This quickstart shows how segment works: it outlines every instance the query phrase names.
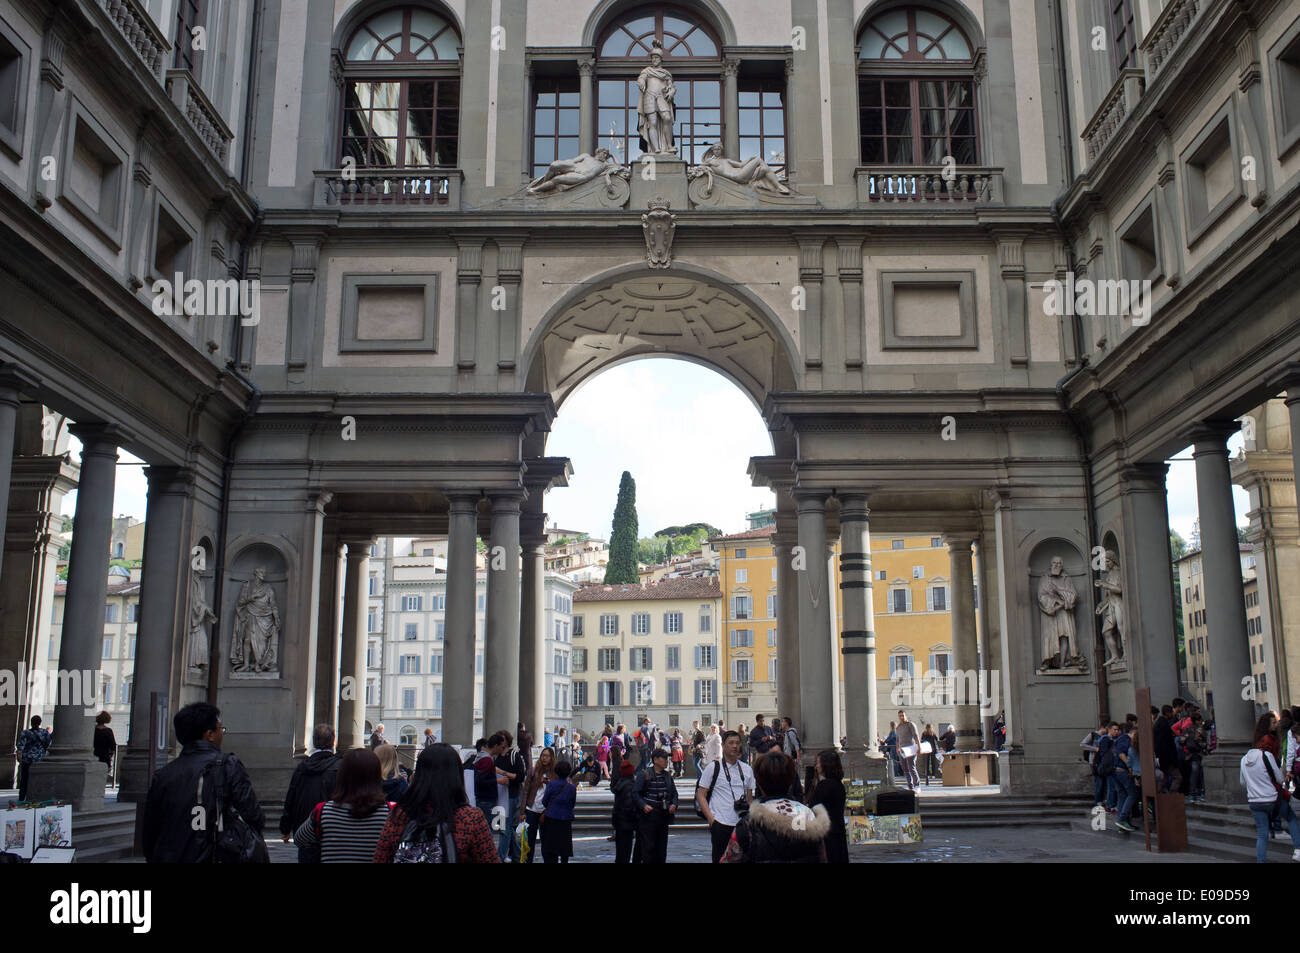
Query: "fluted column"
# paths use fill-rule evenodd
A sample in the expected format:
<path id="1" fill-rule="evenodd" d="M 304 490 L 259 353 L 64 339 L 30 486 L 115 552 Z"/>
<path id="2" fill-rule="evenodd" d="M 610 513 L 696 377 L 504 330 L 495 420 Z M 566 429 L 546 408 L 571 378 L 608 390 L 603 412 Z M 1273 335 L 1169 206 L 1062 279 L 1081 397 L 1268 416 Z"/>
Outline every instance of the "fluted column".
<path id="1" fill-rule="evenodd" d="M 485 630 L 484 699 L 484 733 L 488 734 L 503 729 L 513 732 L 518 718 L 520 679 L 520 563 L 519 532 L 521 500 L 518 494 L 499 494 L 491 497 L 491 538 L 488 555 L 487 590 Z"/>
<path id="2" fill-rule="evenodd" d="M 841 494 L 840 520 L 841 546 L 840 562 L 842 619 L 841 642 L 844 670 L 846 751 L 856 754 L 874 746 L 878 725 L 878 694 L 876 678 L 876 656 L 868 500 L 866 494 Z"/>
<path id="3" fill-rule="evenodd" d="M 338 705 L 339 717 L 337 750 L 343 752 L 365 745 L 365 697 L 369 567 L 369 553 L 373 538 L 346 538 L 346 555 L 342 634 L 340 654 L 340 695 Z"/>
<path id="4" fill-rule="evenodd" d="M 1229 424 L 1201 426 L 1192 433 L 1194 451 L 1207 627 L 1212 638 L 1207 639 L 1213 689 L 1213 706 L 1219 743 L 1250 744 L 1255 721 L 1253 701 L 1243 697 L 1243 688 L 1251 672 L 1239 547 L 1226 441 L 1235 426 Z"/>
<path id="5" fill-rule="evenodd" d="M 477 504 L 479 493 L 453 492 L 449 494 L 449 520 L 444 651 L 442 738 L 448 744 L 470 747 L 474 743 L 475 645 Z"/>
<path id="6" fill-rule="evenodd" d="M 537 736 L 542 726 L 545 701 L 545 657 L 546 653 L 544 539 L 529 535 L 523 541 L 523 560 L 521 586 L 519 664 L 519 708 L 518 719 Z M 513 724 L 509 729 L 514 732 Z"/>
<path id="7" fill-rule="evenodd" d="M 75 810 L 88 810 L 103 803 L 106 767 L 92 756 L 94 721 L 100 702 L 100 672 L 112 524 L 117 450 L 123 436 L 117 428 L 103 424 L 79 424 L 68 428 L 82 443 L 80 474 L 69 563 L 59 659 L 60 672 L 77 673 L 70 681 L 81 689 L 75 694 L 60 688 L 53 719 L 54 736 L 51 754 L 32 768 L 29 793 L 33 800 L 64 799 L 72 801 Z"/>
<path id="8" fill-rule="evenodd" d="M 169 693 L 173 652 L 185 651 L 189 625 L 177 626 L 184 613 L 177 610 L 185 606 L 191 574 L 202 575 L 192 564 L 186 545 L 184 522 L 186 504 L 193 492 L 193 471 L 184 468 L 151 466 L 144 470 L 148 483 L 140 604 L 132 687 L 129 746 L 121 761 L 119 801 L 140 801 L 147 792 L 150 781 L 148 766 L 152 692 L 165 695 Z M 171 704 L 173 712 L 180 706 Z"/>
<path id="9" fill-rule="evenodd" d="M 792 566 L 793 550 L 798 541 L 796 519 L 793 515 L 778 513 L 776 517 L 777 532 L 774 537 L 774 554 L 777 566 L 777 704 L 780 711 L 796 718 L 802 717 L 801 713 L 799 604 L 796 585 L 796 573 Z"/>
<path id="10" fill-rule="evenodd" d="M 798 513 L 798 551 L 794 574 L 799 603 L 801 711 L 803 738 L 807 749 L 815 751 L 833 744 L 833 673 L 829 648 L 830 598 L 826 553 L 825 505 L 828 493 L 816 490 L 796 490 L 794 494 Z"/>
<path id="11" fill-rule="evenodd" d="M 958 750 L 978 750 L 981 746 L 979 683 L 978 671 L 979 665 L 976 620 L 974 604 L 972 546 L 975 534 L 951 534 L 944 537 L 950 559 L 950 584 L 952 597 L 951 624 L 955 674 L 954 687 L 956 695 L 955 718 Z"/>

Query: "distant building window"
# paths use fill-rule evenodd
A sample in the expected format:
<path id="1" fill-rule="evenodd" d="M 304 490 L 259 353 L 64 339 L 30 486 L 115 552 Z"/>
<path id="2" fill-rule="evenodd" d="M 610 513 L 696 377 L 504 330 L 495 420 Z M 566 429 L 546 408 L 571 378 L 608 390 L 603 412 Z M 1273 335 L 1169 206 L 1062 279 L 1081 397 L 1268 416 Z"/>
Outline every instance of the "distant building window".
<path id="1" fill-rule="evenodd" d="M 890 611 L 895 612 L 902 613 L 911 611 L 911 593 L 909 588 L 898 587 L 890 590 L 890 600 L 888 604 Z"/>
<path id="2" fill-rule="evenodd" d="M 618 617 L 616 614 L 600 615 L 600 634 L 604 636 L 618 635 Z"/>
<path id="3" fill-rule="evenodd" d="M 733 596 L 731 600 L 732 606 L 732 618 L 738 620 L 751 618 L 752 614 L 752 598 L 748 596 Z"/>
<path id="4" fill-rule="evenodd" d="M 920 565 L 913 566 L 913 578 L 918 579 L 924 578 L 924 566 Z"/>
<path id="5" fill-rule="evenodd" d="M 777 628 L 770 628 L 767 630 L 768 634 L 768 647 L 774 647 L 777 645 Z"/>
<path id="6" fill-rule="evenodd" d="M 683 630 L 683 613 L 679 612 L 668 612 L 664 614 L 664 630 L 665 634 L 680 634 Z"/>
<path id="7" fill-rule="evenodd" d="M 578 673 L 585 672 L 587 667 L 587 650 L 584 648 L 575 648 L 572 653 L 573 672 Z"/>
<path id="8" fill-rule="evenodd" d="M 715 689 L 715 680 L 711 679 L 697 679 L 695 682 L 695 705 L 710 705 L 714 704 Z"/>
<path id="9" fill-rule="evenodd" d="M 435 675 L 443 675 L 443 664 L 444 658 L 443 653 L 439 652 L 431 654 L 430 674 Z"/>
<path id="10" fill-rule="evenodd" d="M 711 614 L 707 612 L 702 612 L 699 618 L 699 631 L 702 633 L 706 633 L 711 631 Z"/>
<path id="11" fill-rule="evenodd" d="M 777 595 L 767 595 L 767 618 L 776 618 L 777 614 L 777 609 L 776 605 Z"/>
<path id="12" fill-rule="evenodd" d="M 418 595 L 409 595 L 402 597 L 401 607 L 402 611 L 421 611 L 422 607 L 422 596 Z"/>
<path id="13" fill-rule="evenodd" d="M 932 548 L 938 548 L 942 546 L 942 537 L 932 537 L 930 544 Z"/>
<path id="14" fill-rule="evenodd" d="M 139 611 L 139 603 L 133 603 L 128 605 L 127 610 L 127 621 L 133 623 L 138 621 Z"/>
<path id="15" fill-rule="evenodd" d="M 404 640 L 411 641 L 418 639 L 418 623 L 405 623 Z"/>
<path id="16" fill-rule="evenodd" d="M 113 656 L 113 638 L 111 637 L 104 637 L 102 645 L 102 659 L 111 659 Z"/>
<path id="17" fill-rule="evenodd" d="M 435 636 L 436 640 L 443 640 L 445 637 L 445 620 L 438 620 L 435 624 Z"/>
<path id="18" fill-rule="evenodd" d="M 672 671 L 680 670 L 680 646 L 675 645 L 665 646 L 666 658 L 665 666 L 667 670 Z"/>
<path id="19" fill-rule="evenodd" d="M 748 574 L 746 569 L 737 569 L 735 572 L 735 583 L 746 583 Z"/>
<path id="20" fill-rule="evenodd" d="M 714 658 L 714 647 L 711 645 L 697 645 L 695 648 L 695 669 L 711 669 L 715 667 Z"/>
<path id="21" fill-rule="evenodd" d="M 419 655 L 404 655 L 399 658 L 399 674 L 419 674 Z"/>
<path id="22" fill-rule="evenodd" d="M 734 659 L 732 662 L 732 681 L 736 683 L 745 684 L 753 681 L 752 662 L 750 659 Z"/>
<path id="23" fill-rule="evenodd" d="M 887 576 L 887 570 L 879 570 L 877 573 L 877 579 L 881 581 L 886 580 Z"/>
<path id="24" fill-rule="evenodd" d="M 913 673 L 913 657 L 909 654 L 890 654 L 890 675 L 891 679 L 904 675 L 910 677 Z"/>
<path id="25" fill-rule="evenodd" d="M 904 547 L 904 540 L 900 539 L 893 539 L 892 542 L 892 550 L 902 550 Z"/>
<path id="26" fill-rule="evenodd" d="M 414 710 L 416 706 L 416 689 L 407 688 L 402 690 L 402 706 L 403 710 Z M 412 741 L 407 743 L 413 743 L 413 738 Z"/>
<path id="27" fill-rule="evenodd" d="M 118 606 L 115 604 L 107 604 L 105 608 L 105 623 L 116 623 L 118 620 Z"/>
<path id="28" fill-rule="evenodd" d="M 633 613 L 631 626 L 633 635 L 640 635 L 649 634 L 650 630 L 650 617 L 649 613 Z"/>
<path id="29" fill-rule="evenodd" d="M 666 679 L 667 705 L 680 705 L 681 686 L 680 679 Z"/>
<path id="30" fill-rule="evenodd" d="M 573 617 L 573 634 L 575 638 L 584 636 L 584 616 L 578 615 Z"/>
<path id="31" fill-rule="evenodd" d="M 131 634 L 128 641 L 128 659 L 135 659 L 137 646 L 137 636 Z"/>
<path id="32" fill-rule="evenodd" d="M 620 670 L 620 650 L 616 648 L 603 648 L 599 650 L 598 659 L 598 671 L 616 671 Z"/>
<path id="33" fill-rule="evenodd" d="M 572 683 L 573 695 L 573 703 L 575 707 L 585 707 L 587 704 L 587 681 L 577 681 Z"/>
<path id="34" fill-rule="evenodd" d="M 731 639 L 730 643 L 732 648 L 743 647 L 753 647 L 753 629 L 733 629 L 731 632 Z"/>
<path id="35" fill-rule="evenodd" d="M 648 646 L 630 649 L 630 671 L 649 671 L 652 667 L 652 651 Z"/>
<path id="36" fill-rule="evenodd" d="M 946 587 L 942 586 L 935 586 L 930 589 L 931 595 L 931 610 L 941 612 L 947 610 L 946 597 Z"/>
<path id="37" fill-rule="evenodd" d="M 747 557 L 747 550 L 743 548 L 739 548 L 735 550 L 735 558 L 739 559 L 743 559 Z M 743 581 L 745 580 L 739 579 L 736 581 Z"/>

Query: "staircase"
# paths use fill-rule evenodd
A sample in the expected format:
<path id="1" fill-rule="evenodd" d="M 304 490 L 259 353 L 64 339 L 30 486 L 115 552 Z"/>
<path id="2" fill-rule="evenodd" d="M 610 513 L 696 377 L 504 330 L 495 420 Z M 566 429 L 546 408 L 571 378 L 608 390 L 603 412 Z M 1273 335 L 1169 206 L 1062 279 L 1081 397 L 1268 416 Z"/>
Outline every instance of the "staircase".
<path id="1" fill-rule="evenodd" d="M 136 815 L 136 803 L 106 801 L 103 808 L 84 812 L 74 812 L 72 846 L 76 849 L 75 858 L 76 863 L 101 863 L 128 859 L 133 855 Z"/>
<path id="2" fill-rule="evenodd" d="M 1256 826 L 1249 808 L 1242 804 L 1227 805 L 1203 803 L 1187 805 L 1187 829 L 1189 845 L 1194 851 L 1228 860 L 1255 863 Z M 1283 830 L 1268 842 L 1267 862 L 1291 862 L 1293 847 L 1288 829 L 1284 824 Z"/>
<path id="3" fill-rule="evenodd" d="M 1009 795 L 979 795 L 966 797 L 920 798 L 919 809 L 924 830 L 966 828 L 1027 827 L 1067 827 L 1074 821 L 1087 818 L 1092 802 L 1090 797 L 1062 796 L 1021 796 Z"/>

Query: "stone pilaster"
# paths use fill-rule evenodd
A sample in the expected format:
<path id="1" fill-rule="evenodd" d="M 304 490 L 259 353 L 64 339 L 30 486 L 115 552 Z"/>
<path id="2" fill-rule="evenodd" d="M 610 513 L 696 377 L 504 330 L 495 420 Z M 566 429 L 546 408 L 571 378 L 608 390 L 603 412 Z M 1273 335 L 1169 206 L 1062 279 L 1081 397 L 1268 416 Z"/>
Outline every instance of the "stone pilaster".
<path id="1" fill-rule="evenodd" d="M 967 673 L 978 671 L 979 665 L 978 646 L 974 602 L 972 545 L 975 539 L 974 534 L 951 534 L 944 537 L 950 557 L 951 627 L 953 650 L 953 664 L 956 674 L 955 722 L 958 750 L 977 750 L 981 747 L 980 706 L 978 697 L 970 697 L 968 689 L 972 682 L 979 684 L 979 678 L 972 680 Z"/>
<path id="2" fill-rule="evenodd" d="M 488 555 L 484 677 L 484 732 L 488 734 L 503 729 L 513 731 L 519 717 L 520 677 L 520 495 L 503 493 L 491 496 L 491 538 Z"/>
<path id="3" fill-rule="evenodd" d="M 374 539 L 368 537 L 345 538 L 346 550 L 342 636 L 339 663 L 340 684 L 337 750 L 343 752 L 366 745 L 367 739 L 364 731 L 365 713 L 365 691 L 369 568 L 369 552 Z"/>
<path id="4" fill-rule="evenodd" d="M 801 708 L 800 714 L 805 746 L 814 751 L 833 744 L 834 698 L 833 681 L 837 675 L 832 669 L 829 647 L 831 595 L 825 556 L 827 541 L 825 514 L 827 492 L 819 490 L 796 490 L 794 495 L 798 510 L 798 543 L 800 550 L 794 573 L 799 605 Z"/>
<path id="5" fill-rule="evenodd" d="M 450 506 L 446 598 L 442 727 L 442 741 L 451 744 L 471 747 L 475 739 L 474 728 L 475 642 L 477 503 L 480 493 L 464 491 L 447 493 Z"/>

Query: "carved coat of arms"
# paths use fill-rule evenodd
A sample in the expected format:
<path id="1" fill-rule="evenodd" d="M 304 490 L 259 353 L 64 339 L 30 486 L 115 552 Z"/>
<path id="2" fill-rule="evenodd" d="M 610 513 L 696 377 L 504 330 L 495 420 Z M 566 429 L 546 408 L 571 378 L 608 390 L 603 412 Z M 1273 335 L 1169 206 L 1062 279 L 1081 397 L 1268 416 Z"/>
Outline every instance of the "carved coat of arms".
<path id="1" fill-rule="evenodd" d="M 671 263 L 671 249 L 676 223 L 676 216 L 670 212 L 670 204 L 660 196 L 648 203 L 648 211 L 642 215 L 642 225 L 647 247 L 647 261 L 650 268 L 667 269 Z"/>

